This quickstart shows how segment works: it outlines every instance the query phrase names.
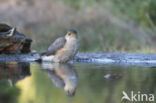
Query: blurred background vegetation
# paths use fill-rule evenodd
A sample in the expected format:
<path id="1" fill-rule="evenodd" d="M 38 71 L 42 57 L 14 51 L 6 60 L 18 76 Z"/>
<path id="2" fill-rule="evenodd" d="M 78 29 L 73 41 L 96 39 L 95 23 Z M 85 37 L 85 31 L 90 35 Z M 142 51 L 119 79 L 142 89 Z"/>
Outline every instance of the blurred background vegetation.
<path id="1" fill-rule="evenodd" d="M 17 27 L 19 31 L 25 34 L 33 39 L 32 49 L 42 52 L 46 50 L 51 43 L 59 36 L 64 35 L 68 29 L 72 28 L 76 29 L 79 33 L 80 43 L 81 41 L 80 47 L 80 51 L 87 51 L 94 52 L 103 51 L 140 52 L 145 52 L 149 53 L 156 52 L 156 46 L 155 48 L 156 42 L 156 0 L 0 0 L 0 22 L 9 24 Z"/>

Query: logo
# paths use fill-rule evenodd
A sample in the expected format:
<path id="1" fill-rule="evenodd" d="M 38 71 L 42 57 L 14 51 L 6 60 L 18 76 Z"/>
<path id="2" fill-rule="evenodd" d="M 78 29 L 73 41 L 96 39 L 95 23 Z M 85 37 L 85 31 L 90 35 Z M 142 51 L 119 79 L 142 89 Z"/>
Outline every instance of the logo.
<path id="1" fill-rule="evenodd" d="M 146 101 L 153 102 L 154 100 L 154 94 L 143 94 L 139 91 L 136 93 L 133 92 L 135 91 L 131 91 L 130 95 L 129 95 L 124 91 L 122 91 L 123 97 L 122 95 L 121 101 L 126 100 L 134 102 L 134 101 L 137 102 L 138 100 L 138 102 L 142 101 Z"/>

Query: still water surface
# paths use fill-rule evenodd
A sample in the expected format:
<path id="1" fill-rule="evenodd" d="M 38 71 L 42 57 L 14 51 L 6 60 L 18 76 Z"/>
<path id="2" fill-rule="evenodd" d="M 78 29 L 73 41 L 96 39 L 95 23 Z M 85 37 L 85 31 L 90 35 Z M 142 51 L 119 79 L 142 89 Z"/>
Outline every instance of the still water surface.
<path id="1" fill-rule="evenodd" d="M 0 66 L 0 103 L 121 103 L 121 99 L 123 95 L 122 92 L 125 91 L 129 96 L 132 90 L 136 93 L 150 94 L 154 94 L 156 97 L 156 68 L 138 67 L 126 67 L 118 66 L 104 65 L 82 64 L 77 63 L 73 64 L 58 64 L 44 63 L 40 64 L 36 63 L 1 63 Z M 122 103 L 131 103 L 126 101 L 122 101 Z M 150 103 L 152 102 L 146 102 L 140 103 Z"/>

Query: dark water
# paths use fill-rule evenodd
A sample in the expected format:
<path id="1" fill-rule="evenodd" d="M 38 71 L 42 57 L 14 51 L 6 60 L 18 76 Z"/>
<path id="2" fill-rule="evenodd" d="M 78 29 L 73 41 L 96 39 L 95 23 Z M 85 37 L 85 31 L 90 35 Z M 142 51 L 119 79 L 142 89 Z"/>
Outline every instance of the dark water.
<path id="1" fill-rule="evenodd" d="M 123 97 L 122 91 L 126 92 L 130 96 L 132 91 L 138 95 L 145 94 L 149 95 L 150 94 L 156 95 L 156 68 L 136 67 L 126 67 L 106 65 L 81 64 L 54 64 L 46 63 L 42 64 L 32 63 L 31 64 L 27 63 L 6 63 L 4 64 L 0 64 L 0 103 L 134 103 L 134 102 L 126 100 L 121 101 L 122 95 Z M 138 103 L 152 103 L 149 101 L 145 101 L 145 100 Z"/>

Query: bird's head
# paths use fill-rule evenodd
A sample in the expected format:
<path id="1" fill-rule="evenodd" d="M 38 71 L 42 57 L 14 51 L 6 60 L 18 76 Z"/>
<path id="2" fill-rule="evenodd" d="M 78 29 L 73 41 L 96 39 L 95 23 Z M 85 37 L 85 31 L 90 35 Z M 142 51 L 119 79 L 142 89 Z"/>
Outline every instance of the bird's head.
<path id="1" fill-rule="evenodd" d="M 71 97 L 75 96 L 76 88 L 71 88 L 69 89 L 65 89 L 66 93 L 67 96 Z"/>
<path id="2" fill-rule="evenodd" d="M 77 85 L 72 81 L 74 80 L 66 80 L 66 82 L 64 88 L 65 91 L 67 96 L 71 97 L 75 96 L 76 88 Z"/>
<path id="3" fill-rule="evenodd" d="M 66 39 L 77 39 L 78 38 L 77 33 L 77 31 L 73 29 L 71 29 L 67 31 L 66 36 L 65 34 Z"/>

